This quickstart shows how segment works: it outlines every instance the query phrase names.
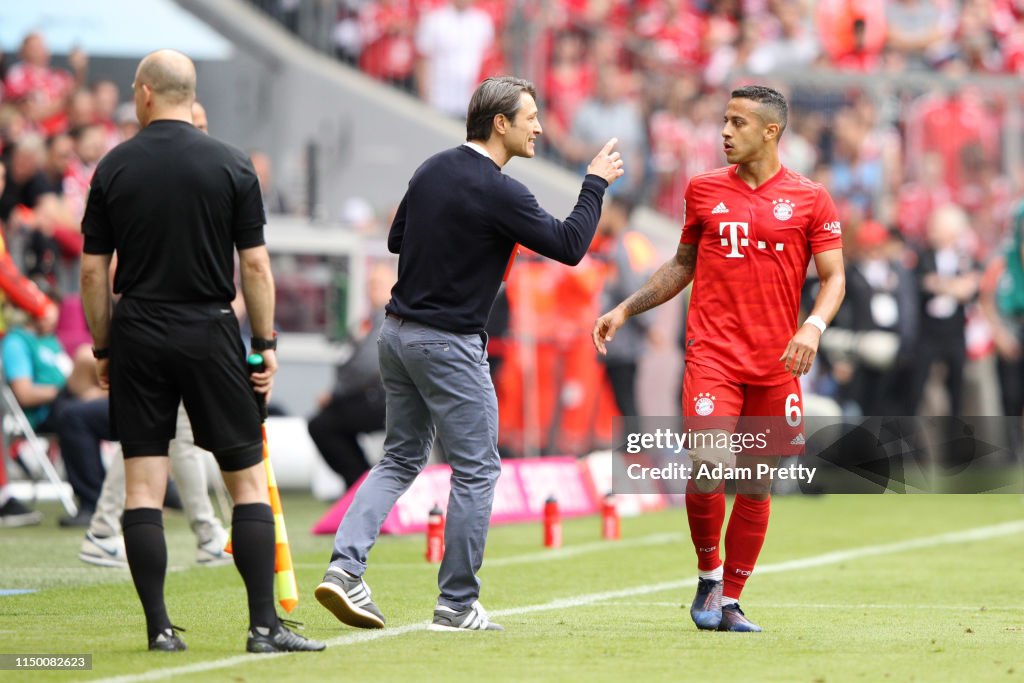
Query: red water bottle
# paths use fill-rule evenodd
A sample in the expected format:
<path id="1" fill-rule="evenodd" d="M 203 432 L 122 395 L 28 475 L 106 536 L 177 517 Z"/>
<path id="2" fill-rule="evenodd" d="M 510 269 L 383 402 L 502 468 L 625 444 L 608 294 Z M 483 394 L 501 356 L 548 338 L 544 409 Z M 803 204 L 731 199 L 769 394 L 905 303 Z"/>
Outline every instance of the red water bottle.
<path id="1" fill-rule="evenodd" d="M 426 560 L 431 563 L 441 563 L 444 553 L 444 533 L 445 521 L 443 512 L 436 502 L 428 514 L 427 535 Z"/>
<path id="2" fill-rule="evenodd" d="M 547 498 L 544 507 L 544 543 L 545 547 L 557 548 L 562 546 L 562 527 L 559 508 L 557 501 L 553 495 Z"/>
<path id="3" fill-rule="evenodd" d="M 608 540 L 619 540 L 621 536 L 620 519 L 614 494 L 610 493 L 604 497 L 602 504 L 602 538 Z"/>

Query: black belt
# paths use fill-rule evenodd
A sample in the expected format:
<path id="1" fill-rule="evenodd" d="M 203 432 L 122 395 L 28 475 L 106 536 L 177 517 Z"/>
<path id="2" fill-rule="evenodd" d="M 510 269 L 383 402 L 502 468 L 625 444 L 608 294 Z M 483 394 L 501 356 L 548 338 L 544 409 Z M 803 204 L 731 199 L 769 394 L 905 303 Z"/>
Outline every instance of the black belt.
<path id="1" fill-rule="evenodd" d="M 391 318 L 400 322 L 406 322 L 406 319 L 405 319 L 398 315 L 389 311 L 387 312 L 386 313 L 386 317 Z"/>

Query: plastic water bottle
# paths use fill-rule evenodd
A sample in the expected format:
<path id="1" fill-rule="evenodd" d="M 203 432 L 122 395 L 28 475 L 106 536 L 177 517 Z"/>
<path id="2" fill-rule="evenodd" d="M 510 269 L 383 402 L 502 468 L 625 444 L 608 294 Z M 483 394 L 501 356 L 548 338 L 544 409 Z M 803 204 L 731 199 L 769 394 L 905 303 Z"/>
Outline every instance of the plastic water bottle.
<path id="1" fill-rule="evenodd" d="M 544 507 L 544 547 L 557 548 L 562 546 L 562 525 L 558 503 L 553 494 L 546 499 Z"/>
<path id="2" fill-rule="evenodd" d="M 608 493 L 604 498 L 602 502 L 602 538 L 608 540 L 619 540 L 621 536 L 620 519 L 617 507 L 616 499 L 613 493 Z"/>
<path id="3" fill-rule="evenodd" d="M 431 563 L 441 563 L 444 553 L 444 528 L 445 524 L 444 515 L 438 504 L 436 502 L 430 511 L 428 516 L 427 531 L 426 560 Z"/>

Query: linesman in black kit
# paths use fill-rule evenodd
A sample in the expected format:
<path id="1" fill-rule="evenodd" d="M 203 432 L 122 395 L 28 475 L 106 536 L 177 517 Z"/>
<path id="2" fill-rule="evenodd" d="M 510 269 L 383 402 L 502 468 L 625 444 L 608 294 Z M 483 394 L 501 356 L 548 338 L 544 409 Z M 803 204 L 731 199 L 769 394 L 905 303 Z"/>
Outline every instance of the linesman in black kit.
<path id="1" fill-rule="evenodd" d="M 167 556 L 162 519 L 162 504 L 169 471 L 168 442 L 174 436 L 177 406 L 183 400 L 198 445 L 214 453 L 234 502 L 232 536 L 235 564 L 246 585 L 250 618 L 248 652 L 323 650 L 325 645 L 288 631 L 276 614 L 273 595 L 275 534 L 262 455 L 259 401 L 254 393 L 269 397 L 277 365 L 273 330 L 274 284 L 263 233 L 265 218 L 256 173 L 243 153 L 193 128 L 191 106 L 195 99 L 196 71 L 188 56 L 164 49 L 143 58 L 132 83 L 141 132 L 106 155 L 95 172 L 83 222 L 85 244 L 81 270 L 81 288 L 102 386 L 110 388 L 111 423 L 125 453 L 126 501 L 123 526 L 128 564 L 145 613 L 150 650 L 174 651 L 187 649 L 166 611 L 164 592 Z M 233 249 L 238 250 L 242 289 L 253 329 L 252 349 L 264 355 L 266 371 L 249 376 L 237 321 L 233 312 Z M 118 257 L 112 290 L 121 296 L 114 315 L 108 275 L 114 252 Z"/>

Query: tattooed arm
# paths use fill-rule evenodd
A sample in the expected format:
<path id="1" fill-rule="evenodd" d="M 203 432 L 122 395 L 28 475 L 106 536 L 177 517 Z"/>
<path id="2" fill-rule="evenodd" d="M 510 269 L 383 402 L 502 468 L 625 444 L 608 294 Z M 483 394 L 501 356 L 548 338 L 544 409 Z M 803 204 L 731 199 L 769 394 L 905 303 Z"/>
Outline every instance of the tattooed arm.
<path id="1" fill-rule="evenodd" d="M 616 332 L 626 321 L 629 317 L 642 313 L 671 299 L 691 283 L 695 271 L 697 252 L 697 244 L 680 244 L 674 257 L 661 266 L 644 286 L 596 321 L 592 334 L 594 346 L 603 355 L 607 353 L 605 343 L 612 341 Z"/>

